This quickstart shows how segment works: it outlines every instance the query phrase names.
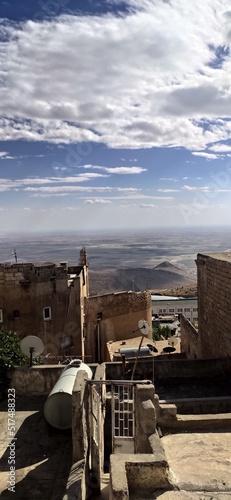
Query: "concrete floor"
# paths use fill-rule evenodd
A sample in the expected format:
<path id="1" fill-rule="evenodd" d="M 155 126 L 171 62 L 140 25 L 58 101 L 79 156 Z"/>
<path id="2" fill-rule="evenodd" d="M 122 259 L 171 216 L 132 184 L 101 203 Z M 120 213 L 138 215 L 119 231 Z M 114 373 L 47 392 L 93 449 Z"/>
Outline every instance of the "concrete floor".
<path id="1" fill-rule="evenodd" d="M 6 401 L 0 402 L 0 454 L 1 460 L 0 493 L 1 499 L 14 498 L 18 500 L 36 499 L 51 500 L 60 500 L 65 492 L 66 483 L 71 465 L 72 456 L 71 431 L 60 431 L 50 428 L 45 421 L 43 414 L 43 407 L 46 397 L 16 398 L 16 411 L 15 420 L 16 426 L 15 441 L 15 475 L 16 481 L 15 494 L 7 490 L 8 486 L 7 482 L 9 478 L 10 458 L 10 450 L 7 446 L 10 442 L 11 437 L 8 434 L 7 426 L 8 422 L 7 405 Z"/>
<path id="2" fill-rule="evenodd" d="M 170 479 L 175 491 L 169 491 L 135 492 L 130 496 L 131 500 L 231 500 L 231 432 L 219 432 L 171 434 L 163 437 L 161 441 L 164 447 L 169 465 Z"/>

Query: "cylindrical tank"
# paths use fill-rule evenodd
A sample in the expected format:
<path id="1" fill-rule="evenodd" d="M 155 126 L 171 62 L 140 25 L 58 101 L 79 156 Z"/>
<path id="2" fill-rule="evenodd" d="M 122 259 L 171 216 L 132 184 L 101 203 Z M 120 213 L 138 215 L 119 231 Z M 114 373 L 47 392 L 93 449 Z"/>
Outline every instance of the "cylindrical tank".
<path id="1" fill-rule="evenodd" d="M 119 351 L 121 355 L 125 355 L 125 358 L 132 358 L 137 356 L 138 351 L 138 347 L 129 348 L 120 348 Z M 149 356 L 149 348 L 146 346 L 144 346 L 140 348 L 139 353 L 139 357 L 145 356 Z"/>
<path id="2" fill-rule="evenodd" d="M 72 424 L 72 392 L 76 376 L 79 370 L 83 370 L 87 373 L 88 379 L 92 379 L 92 372 L 89 366 L 85 364 L 80 360 L 73 360 L 70 364 L 66 366 L 55 385 L 54 386 L 47 399 L 44 406 L 44 415 L 48 423 L 54 427 L 60 429 L 67 429 L 71 428 Z"/>

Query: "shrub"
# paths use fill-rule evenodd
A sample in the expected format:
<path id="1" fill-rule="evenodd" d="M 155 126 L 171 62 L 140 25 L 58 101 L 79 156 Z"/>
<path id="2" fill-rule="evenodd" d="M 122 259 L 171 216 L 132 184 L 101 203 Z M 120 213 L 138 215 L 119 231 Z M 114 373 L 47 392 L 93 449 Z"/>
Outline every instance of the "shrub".
<path id="1" fill-rule="evenodd" d="M 28 365 L 28 360 L 22 352 L 20 348 L 20 341 L 16 333 L 12 331 L 7 332 L 7 331 L 0 329 L 0 397 L 3 398 L 7 391 L 9 384 L 8 372 L 10 368 L 23 365 Z"/>

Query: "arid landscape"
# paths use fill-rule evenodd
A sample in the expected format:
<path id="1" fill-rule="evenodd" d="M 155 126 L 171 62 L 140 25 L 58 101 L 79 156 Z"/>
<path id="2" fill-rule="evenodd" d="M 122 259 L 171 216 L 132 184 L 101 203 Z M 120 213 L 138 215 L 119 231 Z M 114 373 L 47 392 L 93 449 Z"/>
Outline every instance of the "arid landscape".
<path id="1" fill-rule="evenodd" d="M 227 227 L 164 229 L 162 230 L 130 231 L 78 232 L 46 233 L 14 234 L 0 233 L 0 262 L 15 262 L 14 250 L 16 253 L 18 262 L 56 262 L 66 261 L 73 266 L 78 263 L 80 249 L 84 246 L 87 251 L 90 279 L 90 295 L 101 294 L 126 290 L 138 291 L 147 289 L 155 292 L 173 295 L 195 296 L 197 271 L 195 262 L 198 253 L 209 253 L 231 250 L 231 230 Z"/>
<path id="2" fill-rule="evenodd" d="M 182 295 L 186 293 L 186 289 L 190 290 L 194 289 L 194 293 L 195 295 L 196 281 L 196 276 L 180 269 L 166 261 L 153 268 L 123 268 L 94 271 L 89 271 L 90 293 L 92 295 L 123 291 L 130 291 L 150 290 L 153 292 L 165 291 L 165 294 L 169 293 Z"/>

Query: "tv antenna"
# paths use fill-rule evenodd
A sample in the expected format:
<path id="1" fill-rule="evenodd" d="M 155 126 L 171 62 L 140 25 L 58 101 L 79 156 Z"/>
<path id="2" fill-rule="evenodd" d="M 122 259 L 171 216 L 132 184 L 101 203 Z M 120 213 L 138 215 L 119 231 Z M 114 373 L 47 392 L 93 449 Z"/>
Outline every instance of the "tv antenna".
<path id="1" fill-rule="evenodd" d="M 13 253 L 12 251 L 12 255 L 14 255 L 15 259 L 16 264 L 17 262 L 17 253 L 15 248 Z"/>
<path id="2" fill-rule="evenodd" d="M 146 320 L 141 319 L 138 323 L 138 329 L 134 330 L 133 333 L 134 333 L 140 330 L 142 334 L 142 335 L 138 349 L 137 354 L 132 373 L 131 380 L 133 380 L 136 368 L 139 355 L 143 340 L 143 338 L 149 334 L 150 330 L 150 326 Z"/>
<path id="3" fill-rule="evenodd" d="M 23 353 L 29 357 L 30 363 L 29 365 L 31 368 L 32 364 L 33 357 L 39 356 L 43 351 L 44 349 L 44 345 L 42 341 L 39 337 L 31 335 L 26 337 L 20 342 L 20 347 Z"/>

